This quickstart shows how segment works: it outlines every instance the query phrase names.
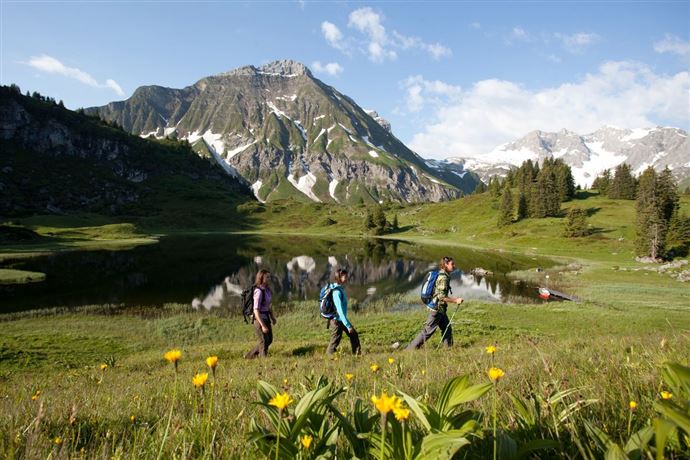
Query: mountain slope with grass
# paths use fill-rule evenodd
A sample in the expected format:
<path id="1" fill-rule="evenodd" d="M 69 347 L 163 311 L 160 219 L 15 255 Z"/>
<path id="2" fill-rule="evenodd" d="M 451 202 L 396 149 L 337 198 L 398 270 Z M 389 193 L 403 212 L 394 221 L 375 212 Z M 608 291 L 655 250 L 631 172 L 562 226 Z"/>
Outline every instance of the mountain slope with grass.
<path id="1" fill-rule="evenodd" d="M 304 201 L 349 203 L 389 201 L 408 202 L 440 201 L 458 197 L 462 180 L 456 180 L 453 186 L 437 176 L 434 170 L 393 135 L 385 122 L 374 112 L 368 113 L 350 98 L 315 78 L 306 66 L 294 61 L 277 61 L 260 67 L 248 66 L 202 79 L 190 86 L 180 89 L 147 86 L 138 88 L 129 99 L 90 109 L 86 112 L 123 126 L 125 130 L 141 136 L 170 137 L 187 140 L 200 155 L 215 158 L 229 174 L 244 177 L 260 202 L 292 197 Z"/>
<path id="2" fill-rule="evenodd" d="M 44 214 L 64 215 L 86 213 L 109 217 L 112 222 L 132 222 L 157 227 L 163 226 L 191 228 L 214 225 L 237 226 L 239 221 L 235 206 L 252 199 L 248 188 L 237 180 L 227 176 L 217 165 L 196 155 L 187 144 L 171 140 L 149 140 L 131 135 L 94 117 L 68 110 L 50 99 L 37 95 L 33 97 L 23 96 L 16 87 L 0 87 L 0 187 L 3 197 L 0 203 L 0 217 L 13 218 Z"/>

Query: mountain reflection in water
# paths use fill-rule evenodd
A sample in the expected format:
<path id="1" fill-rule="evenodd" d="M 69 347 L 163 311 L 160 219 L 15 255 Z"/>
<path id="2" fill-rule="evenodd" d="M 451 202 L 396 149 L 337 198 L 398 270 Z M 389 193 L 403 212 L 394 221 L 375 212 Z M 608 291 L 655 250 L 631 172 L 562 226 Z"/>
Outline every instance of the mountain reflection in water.
<path id="1" fill-rule="evenodd" d="M 342 265 L 350 271 L 347 293 L 353 303 L 362 308 L 369 302 L 391 294 L 417 296 L 425 275 L 443 255 L 453 255 L 460 270 L 450 276 L 454 295 L 485 301 L 503 301 L 536 299 L 536 289 L 524 283 L 512 281 L 505 276 L 509 271 L 553 265 L 548 260 L 461 248 L 447 248 L 440 246 L 423 246 L 402 241 L 347 239 L 330 240 L 304 237 L 261 237 L 241 235 L 164 236 L 158 243 L 121 251 L 70 251 L 27 259 L 5 260 L 1 267 L 43 272 L 47 275 L 45 282 L 20 285 L 0 285 L 0 313 L 39 308 L 110 304 L 155 307 L 170 303 L 186 304 L 196 309 L 227 309 L 232 312 L 240 312 L 240 295 L 243 289 L 252 285 L 257 271 L 264 268 L 272 272 L 271 285 L 276 303 L 302 300 L 317 301 L 319 290 L 329 280 L 334 269 Z M 474 267 L 482 267 L 493 272 L 493 276 L 483 278 L 468 274 Z"/>

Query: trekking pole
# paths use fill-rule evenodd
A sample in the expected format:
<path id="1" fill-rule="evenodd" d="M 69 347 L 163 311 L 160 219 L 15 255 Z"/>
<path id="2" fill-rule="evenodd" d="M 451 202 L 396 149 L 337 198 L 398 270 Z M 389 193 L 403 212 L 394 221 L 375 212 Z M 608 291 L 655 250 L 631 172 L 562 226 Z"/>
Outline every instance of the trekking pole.
<path id="1" fill-rule="evenodd" d="M 460 304 L 458 303 L 457 302 L 456 307 L 456 308 L 453 314 L 449 320 L 448 324 L 444 330 L 443 335 L 442 333 L 441 339 L 437 347 L 437 348 L 440 347 L 443 342 L 444 339 L 448 329 L 451 325 L 454 318 L 459 308 Z"/>

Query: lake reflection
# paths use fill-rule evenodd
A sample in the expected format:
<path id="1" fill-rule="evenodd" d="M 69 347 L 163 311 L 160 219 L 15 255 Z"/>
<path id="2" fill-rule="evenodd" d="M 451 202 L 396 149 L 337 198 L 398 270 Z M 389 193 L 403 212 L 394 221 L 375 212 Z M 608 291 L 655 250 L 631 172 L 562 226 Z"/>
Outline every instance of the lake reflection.
<path id="1" fill-rule="evenodd" d="M 510 301 L 536 298 L 536 289 L 521 283 L 515 283 L 505 277 L 507 271 L 549 265 L 548 260 L 535 260 L 525 256 L 508 256 L 492 252 L 472 251 L 468 249 L 418 245 L 407 242 L 351 239 L 327 240 L 289 236 L 269 238 L 239 235 L 164 236 L 159 243 L 122 251 L 76 251 L 24 260 L 6 261 L 2 266 L 47 273 L 45 282 L 0 287 L 0 311 L 5 312 L 37 308 L 102 304 L 122 304 L 128 306 L 158 306 L 168 303 L 188 304 L 197 309 L 209 310 L 219 308 L 239 312 L 241 291 L 252 284 L 257 270 L 265 268 L 272 272 L 272 286 L 276 301 L 316 300 L 321 286 L 328 281 L 333 270 L 340 265 L 350 270 L 349 297 L 362 308 L 370 301 L 394 293 L 417 295 L 425 275 L 443 255 L 453 255 L 460 270 L 451 275 L 453 295 L 486 301 Z M 493 272 L 493 276 L 483 278 L 468 274 L 474 267 L 482 267 Z"/>

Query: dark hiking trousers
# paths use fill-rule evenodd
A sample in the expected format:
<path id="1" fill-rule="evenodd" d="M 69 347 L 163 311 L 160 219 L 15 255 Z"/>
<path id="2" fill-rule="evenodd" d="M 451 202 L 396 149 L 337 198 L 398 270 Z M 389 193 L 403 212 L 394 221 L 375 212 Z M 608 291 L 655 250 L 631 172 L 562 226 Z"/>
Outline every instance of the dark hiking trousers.
<path id="1" fill-rule="evenodd" d="M 423 346 L 435 332 L 439 328 L 443 336 L 443 341 L 445 345 L 449 347 L 453 345 L 452 330 L 449 319 L 446 313 L 439 311 L 431 311 L 426 321 L 422 330 L 410 344 L 406 348 L 407 351 L 417 349 Z"/>
<path id="2" fill-rule="evenodd" d="M 273 340 L 271 319 L 269 315 L 261 314 L 261 318 L 268 329 L 268 333 L 263 333 L 260 322 L 255 319 L 254 318 L 253 323 L 258 341 L 257 345 L 249 352 L 244 357 L 248 359 L 259 357 L 266 357 L 268 354 L 268 349 Z"/>
<path id="3" fill-rule="evenodd" d="M 327 352 L 329 356 L 335 352 L 340 343 L 344 331 L 350 339 L 353 354 L 361 354 L 361 350 L 359 338 L 357 331 L 353 327 L 353 332 L 350 333 L 343 323 L 335 319 L 330 319 L 331 337 Z"/>

